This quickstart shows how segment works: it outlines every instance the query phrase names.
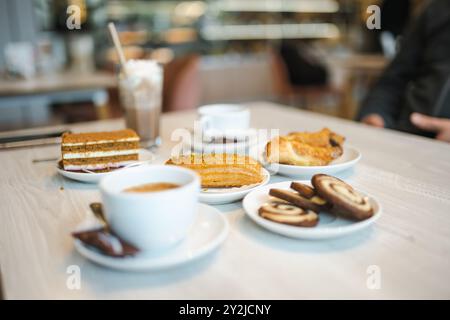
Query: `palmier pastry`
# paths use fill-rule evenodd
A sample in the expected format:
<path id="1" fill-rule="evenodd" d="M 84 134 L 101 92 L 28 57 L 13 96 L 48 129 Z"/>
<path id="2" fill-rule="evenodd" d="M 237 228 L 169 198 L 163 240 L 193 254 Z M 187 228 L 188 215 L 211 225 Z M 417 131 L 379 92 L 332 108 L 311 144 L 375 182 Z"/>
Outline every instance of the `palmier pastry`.
<path id="1" fill-rule="evenodd" d="M 326 202 L 324 203 L 320 203 L 304 197 L 297 193 L 288 190 L 278 189 L 270 189 L 269 194 L 274 197 L 287 201 L 292 204 L 301 208 L 314 211 L 319 212 L 327 208 Z"/>
<path id="2" fill-rule="evenodd" d="M 311 210 L 303 209 L 288 203 L 277 201 L 272 201 L 265 204 L 259 209 L 259 215 L 264 218 L 279 223 L 297 226 L 306 227 L 312 227 L 316 226 L 319 220 L 317 213 Z"/>
<path id="3" fill-rule="evenodd" d="M 323 174 L 318 174 L 312 177 L 312 183 L 315 188 L 318 195 L 331 204 L 332 208 L 332 212 L 347 218 L 355 220 L 364 220 L 369 218 L 374 214 L 374 210 L 370 202 L 368 197 L 364 196 L 355 190 L 349 185 L 343 181 L 337 178 Z"/>
<path id="4" fill-rule="evenodd" d="M 263 181 L 264 177 L 261 165 L 255 160 L 249 157 L 235 154 L 190 154 L 192 155 L 182 156 L 168 160 L 165 164 L 181 166 L 195 171 L 201 176 L 201 184 L 203 188 L 217 188 L 240 187 L 259 183 Z"/>

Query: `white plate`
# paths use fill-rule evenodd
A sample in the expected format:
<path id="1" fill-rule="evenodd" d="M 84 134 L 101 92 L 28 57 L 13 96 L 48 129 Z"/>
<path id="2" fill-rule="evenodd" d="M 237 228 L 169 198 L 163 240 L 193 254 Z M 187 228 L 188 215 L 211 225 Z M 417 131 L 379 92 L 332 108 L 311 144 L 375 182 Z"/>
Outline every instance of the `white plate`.
<path id="1" fill-rule="evenodd" d="M 321 173 L 331 175 L 335 174 L 353 167 L 358 163 L 361 158 L 361 153 L 353 147 L 349 146 L 344 146 L 343 154 L 326 166 L 300 166 L 281 164 L 272 164 L 266 163 L 264 155 L 264 148 L 260 146 L 250 149 L 250 155 L 257 158 L 265 167 L 268 170 L 273 174 L 278 174 L 289 177 L 305 179 L 311 178 L 313 175 Z"/>
<path id="2" fill-rule="evenodd" d="M 119 170 L 126 170 L 126 168 L 120 169 L 115 170 L 110 172 L 97 173 L 79 172 L 67 171 L 59 167 L 59 159 L 56 164 L 56 169 L 58 173 L 67 178 L 78 181 L 88 183 L 97 183 L 104 177 L 112 172 Z M 148 150 L 144 149 L 139 149 L 139 161 L 150 161 L 154 159 L 153 153 Z"/>
<path id="3" fill-rule="evenodd" d="M 223 204 L 234 202 L 241 199 L 250 192 L 256 188 L 266 185 L 270 179 L 270 174 L 266 169 L 262 169 L 264 177 L 263 181 L 258 184 L 250 185 L 237 188 L 203 188 L 199 195 L 199 199 L 201 202 L 214 205 Z"/>
<path id="4" fill-rule="evenodd" d="M 346 219 L 327 213 L 321 212 L 319 222 L 317 226 L 312 228 L 291 226 L 270 221 L 259 216 L 258 209 L 270 199 L 269 190 L 273 188 L 284 189 L 290 190 L 291 181 L 284 182 L 267 185 L 251 192 L 243 199 L 243 206 L 246 213 L 251 219 L 259 225 L 271 231 L 288 237 L 313 240 L 335 238 L 345 236 L 369 227 L 381 216 L 382 210 L 380 205 L 374 198 L 369 196 L 369 199 L 375 211 L 374 215 L 370 218 L 359 222 Z M 305 184 L 311 185 L 309 181 L 299 181 Z M 360 193 L 365 194 L 358 190 Z"/>
<path id="5" fill-rule="evenodd" d="M 115 269 L 131 271 L 143 271 L 158 270 L 176 266 L 190 262 L 207 254 L 215 249 L 226 239 L 229 229 L 228 222 L 222 213 L 216 209 L 210 206 L 202 204 L 198 204 L 198 215 L 196 220 L 185 239 L 175 247 L 169 249 L 163 252 L 154 253 L 152 252 L 143 252 L 139 253 L 135 256 L 122 258 L 116 258 L 107 256 L 92 248 L 83 244 L 79 239 L 74 240 L 75 249 L 84 257 L 100 265 Z M 86 229 L 86 221 L 81 223 L 83 229 Z M 91 225 L 95 225 L 94 221 Z"/>

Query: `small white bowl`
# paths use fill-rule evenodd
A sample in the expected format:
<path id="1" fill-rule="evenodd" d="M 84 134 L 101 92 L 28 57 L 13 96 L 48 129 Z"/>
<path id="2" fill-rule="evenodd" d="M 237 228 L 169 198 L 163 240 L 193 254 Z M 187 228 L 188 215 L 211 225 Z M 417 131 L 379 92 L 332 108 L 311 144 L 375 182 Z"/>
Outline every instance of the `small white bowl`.
<path id="1" fill-rule="evenodd" d="M 99 185 L 106 218 L 112 230 L 120 237 L 142 250 L 157 250 L 171 247 L 183 239 L 196 218 L 198 196 L 200 189 L 200 178 L 195 172 L 181 167 L 158 165 L 150 165 L 116 172 L 112 173 L 101 180 Z M 179 184 L 181 187 L 157 192 L 139 193 L 128 193 L 122 191 L 125 189 L 131 187 L 149 183 L 160 183 L 162 182 Z"/>

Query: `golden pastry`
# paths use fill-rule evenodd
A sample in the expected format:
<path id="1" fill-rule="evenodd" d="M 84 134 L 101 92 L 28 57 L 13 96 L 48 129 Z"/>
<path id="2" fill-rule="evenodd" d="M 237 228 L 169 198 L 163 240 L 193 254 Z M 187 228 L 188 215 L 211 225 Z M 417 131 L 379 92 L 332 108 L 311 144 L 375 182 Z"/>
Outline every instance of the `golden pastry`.
<path id="1" fill-rule="evenodd" d="M 201 176 L 201 183 L 203 188 L 217 188 L 240 187 L 255 184 L 262 182 L 264 178 L 261 165 L 255 160 L 247 156 L 243 156 L 234 154 L 190 154 L 192 155 L 182 156 L 168 160 L 165 164 L 181 166 L 195 171 Z"/>
<path id="2" fill-rule="evenodd" d="M 270 141 L 266 146 L 266 158 L 269 163 L 278 163 L 291 165 L 308 166 L 323 166 L 328 164 L 335 159 L 342 155 L 343 151 L 343 145 L 345 138 L 333 132 L 326 127 L 320 131 L 311 133 L 305 132 L 295 132 L 285 136 L 279 136 Z"/>

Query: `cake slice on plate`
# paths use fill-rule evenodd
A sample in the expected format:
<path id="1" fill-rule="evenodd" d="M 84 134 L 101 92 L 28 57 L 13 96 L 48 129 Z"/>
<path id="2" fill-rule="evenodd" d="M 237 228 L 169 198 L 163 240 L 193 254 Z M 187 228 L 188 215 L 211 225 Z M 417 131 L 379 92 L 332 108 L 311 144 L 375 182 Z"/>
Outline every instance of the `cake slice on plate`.
<path id="1" fill-rule="evenodd" d="M 94 171 L 106 171 L 112 169 L 119 168 L 138 160 L 139 146 L 139 137 L 136 132 L 130 129 L 116 131 L 106 132 L 78 133 L 64 133 L 62 137 L 61 151 L 62 153 L 62 165 L 64 170 L 73 171 L 89 170 Z"/>

